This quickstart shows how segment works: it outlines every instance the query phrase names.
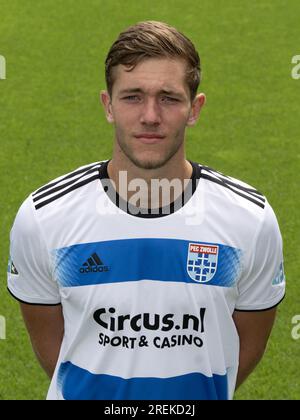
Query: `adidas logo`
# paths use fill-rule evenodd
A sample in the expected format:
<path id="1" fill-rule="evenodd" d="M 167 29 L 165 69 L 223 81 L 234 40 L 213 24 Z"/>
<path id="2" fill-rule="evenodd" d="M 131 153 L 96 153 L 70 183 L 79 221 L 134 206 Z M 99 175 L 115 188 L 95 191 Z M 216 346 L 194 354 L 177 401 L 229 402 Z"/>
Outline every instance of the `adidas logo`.
<path id="1" fill-rule="evenodd" d="M 93 273 L 100 272 L 105 272 L 109 271 L 109 267 L 104 265 L 103 263 L 97 254 L 98 253 L 93 253 L 82 266 L 79 271 L 83 274 L 84 273 L 90 273 L 95 272 Z"/>

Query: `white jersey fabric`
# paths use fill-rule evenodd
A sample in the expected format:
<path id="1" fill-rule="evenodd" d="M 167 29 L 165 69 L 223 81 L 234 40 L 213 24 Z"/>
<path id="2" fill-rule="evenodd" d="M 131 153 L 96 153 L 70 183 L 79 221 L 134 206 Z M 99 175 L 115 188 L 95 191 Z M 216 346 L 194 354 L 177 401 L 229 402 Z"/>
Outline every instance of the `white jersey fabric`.
<path id="1" fill-rule="evenodd" d="M 21 301 L 31 304 L 62 305 L 65 324 L 65 331 L 59 358 L 48 394 L 48 399 L 146 399 L 158 400 L 171 399 L 191 400 L 210 399 L 231 399 L 234 391 L 239 357 L 239 339 L 232 317 L 233 311 L 259 311 L 268 309 L 278 304 L 284 296 L 285 283 L 283 270 L 282 241 L 276 218 L 265 197 L 248 185 L 193 162 L 193 179 L 197 179 L 196 189 L 185 204 L 171 213 L 155 217 L 139 217 L 121 209 L 108 196 L 100 179 L 107 170 L 108 160 L 85 166 L 48 184 L 29 196 L 19 209 L 11 233 L 10 260 L 8 270 L 8 287 L 11 294 Z"/>

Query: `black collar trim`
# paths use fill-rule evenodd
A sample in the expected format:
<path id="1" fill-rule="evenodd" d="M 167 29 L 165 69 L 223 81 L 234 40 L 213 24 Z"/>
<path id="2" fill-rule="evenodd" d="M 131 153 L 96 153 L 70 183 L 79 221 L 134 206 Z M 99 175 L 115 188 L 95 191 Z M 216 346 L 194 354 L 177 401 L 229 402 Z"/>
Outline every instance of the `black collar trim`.
<path id="1" fill-rule="evenodd" d="M 152 218 L 163 217 L 171 214 L 177 211 L 185 205 L 190 199 L 194 193 L 197 187 L 199 180 L 201 176 L 201 168 L 199 164 L 189 160 L 193 168 L 191 179 L 190 177 L 191 184 L 189 183 L 182 195 L 169 205 L 165 207 L 161 207 L 157 209 L 142 209 L 134 206 L 129 203 L 122 198 L 115 190 L 110 182 L 107 169 L 109 162 L 109 160 L 101 164 L 99 171 L 99 177 L 102 183 L 104 189 L 111 201 L 119 208 L 131 215 L 137 217 L 148 218 Z M 108 186 L 110 183 L 110 189 Z"/>

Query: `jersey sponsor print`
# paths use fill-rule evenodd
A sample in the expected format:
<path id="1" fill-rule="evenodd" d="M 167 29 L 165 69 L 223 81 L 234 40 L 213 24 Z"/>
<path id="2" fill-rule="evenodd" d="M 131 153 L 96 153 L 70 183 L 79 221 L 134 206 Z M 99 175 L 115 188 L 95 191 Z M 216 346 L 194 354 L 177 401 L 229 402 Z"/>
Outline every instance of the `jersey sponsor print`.
<path id="1" fill-rule="evenodd" d="M 29 196 L 19 209 L 11 233 L 10 260 L 8 268 L 8 286 L 10 293 L 18 299 L 29 304 L 63 305 L 65 332 L 57 365 L 48 393 L 48 399 L 187 399 L 231 399 L 234 393 L 239 357 L 239 339 L 232 317 L 234 310 L 264 310 L 278 304 L 284 296 L 285 283 L 283 265 L 281 236 L 275 216 L 265 197 L 249 185 L 193 162 L 192 195 L 179 209 L 171 209 L 169 214 L 144 215 L 132 214 L 124 207 L 118 212 L 108 211 L 100 214 L 96 209 L 110 206 L 115 209 L 119 204 L 109 199 L 102 181 L 108 178 L 107 170 L 108 160 L 84 166 L 45 185 Z M 186 224 L 186 216 L 196 209 L 198 224 Z M 194 205 L 203 201 L 203 207 Z"/>

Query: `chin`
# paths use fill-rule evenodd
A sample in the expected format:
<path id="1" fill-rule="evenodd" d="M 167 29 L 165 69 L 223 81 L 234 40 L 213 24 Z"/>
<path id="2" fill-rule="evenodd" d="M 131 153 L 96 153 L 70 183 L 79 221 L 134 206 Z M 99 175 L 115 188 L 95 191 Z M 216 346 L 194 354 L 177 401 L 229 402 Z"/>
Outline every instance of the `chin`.
<path id="1" fill-rule="evenodd" d="M 141 169 L 148 170 L 153 170 L 158 169 L 164 166 L 178 151 L 179 147 L 174 147 L 170 150 L 165 150 L 162 147 L 161 150 L 145 150 L 131 148 L 126 145 L 119 142 L 119 146 L 126 157 L 137 167 Z"/>
<path id="2" fill-rule="evenodd" d="M 136 156 L 132 157 L 130 157 L 130 159 L 135 165 L 136 166 L 141 169 L 145 169 L 149 170 L 158 169 L 165 165 L 165 164 L 169 159 L 164 158 L 160 157 L 151 157 L 153 158 L 148 157 L 140 158 Z"/>

